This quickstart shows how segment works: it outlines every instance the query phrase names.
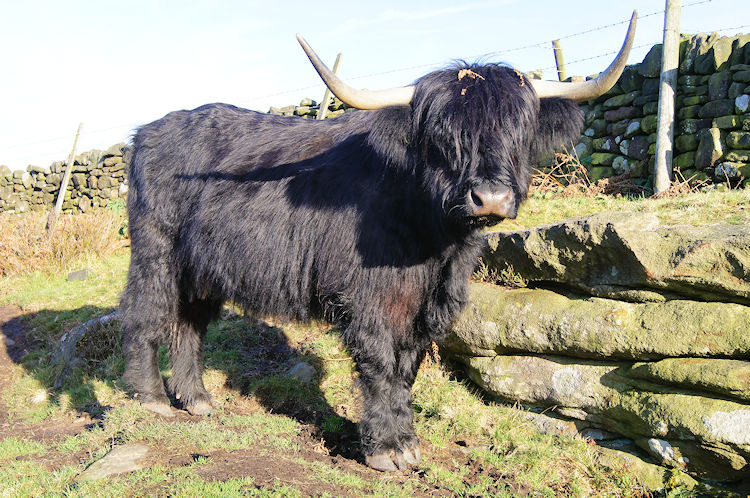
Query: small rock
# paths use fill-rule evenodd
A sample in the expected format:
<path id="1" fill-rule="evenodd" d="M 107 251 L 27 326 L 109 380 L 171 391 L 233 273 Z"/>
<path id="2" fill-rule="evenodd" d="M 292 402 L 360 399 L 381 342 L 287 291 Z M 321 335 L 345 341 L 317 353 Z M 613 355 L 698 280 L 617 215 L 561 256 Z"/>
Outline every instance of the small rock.
<path id="1" fill-rule="evenodd" d="M 641 128 L 641 122 L 638 120 L 634 120 L 628 125 L 626 130 L 625 133 L 625 137 L 630 138 L 634 136 L 640 132 Z"/>
<path id="2" fill-rule="evenodd" d="M 84 269 L 82 270 L 76 271 L 69 273 L 67 277 L 67 281 L 71 282 L 72 281 L 82 281 L 88 278 L 90 271 L 89 269 Z"/>
<path id="3" fill-rule="evenodd" d="M 143 444 L 137 443 L 130 443 L 123 446 L 119 446 L 114 448 L 106 455 L 101 459 L 95 462 L 90 466 L 79 476 L 78 480 L 93 480 L 143 469 L 143 465 L 138 462 L 149 454 L 149 447 Z"/>
<path id="4" fill-rule="evenodd" d="M 306 362 L 300 362 L 287 371 L 286 376 L 304 383 L 308 383 L 312 381 L 316 373 L 315 368 Z"/>

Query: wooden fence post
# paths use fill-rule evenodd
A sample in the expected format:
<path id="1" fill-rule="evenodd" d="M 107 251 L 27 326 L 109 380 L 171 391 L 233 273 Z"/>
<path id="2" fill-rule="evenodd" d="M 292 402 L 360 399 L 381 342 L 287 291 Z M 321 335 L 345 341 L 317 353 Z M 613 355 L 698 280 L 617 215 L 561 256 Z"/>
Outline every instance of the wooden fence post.
<path id="1" fill-rule="evenodd" d="M 553 40 L 552 43 L 555 60 L 557 71 L 559 81 L 563 81 L 567 78 L 567 74 L 563 54 L 562 48 L 559 40 Z"/>
<path id="2" fill-rule="evenodd" d="M 328 111 L 328 107 L 331 96 L 331 90 L 326 86 L 323 98 L 320 105 L 316 119 L 320 120 L 324 119 Z M 334 74 L 337 74 L 343 54 L 339 53 L 336 58 L 332 70 Z"/>
<path id="3" fill-rule="evenodd" d="M 658 121 L 654 178 L 654 193 L 658 194 L 669 189 L 672 179 L 673 142 L 674 130 L 675 101 L 679 60 L 681 0 L 666 0 L 662 55 L 662 61 L 658 110 Z"/>
<path id="4" fill-rule="evenodd" d="M 83 124 L 84 123 L 79 123 L 70 155 L 68 158 L 65 172 L 61 181 L 57 199 L 55 206 L 48 218 L 47 225 L 47 229 L 50 230 L 54 225 L 56 219 L 59 215 L 61 211 L 63 202 L 74 164 L 77 144 Z"/>

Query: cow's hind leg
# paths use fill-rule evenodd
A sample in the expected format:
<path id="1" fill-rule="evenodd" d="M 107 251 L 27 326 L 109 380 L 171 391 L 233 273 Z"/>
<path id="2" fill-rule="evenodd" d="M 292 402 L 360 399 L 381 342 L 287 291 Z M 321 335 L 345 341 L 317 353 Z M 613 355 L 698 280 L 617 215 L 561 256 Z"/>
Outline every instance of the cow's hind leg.
<path id="1" fill-rule="evenodd" d="M 208 324 L 217 317 L 221 306 L 221 302 L 208 300 L 196 300 L 180 306 L 179 315 L 176 325 L 170 332 L 169 348 L 172 371 L 172 376 L 168 379 L 167 384 L 169 391 L 191 415 L 203 415 L 212 411 L 211 396 L 206 390 L 202 381 L 203 363 L 203 340 Z"/>
<path id="2" fill-rule="evenodd" d="M 134 396 L 145 408 L 165 416 L 173 416 L 158 366 L 158 347 L 166 341 L 170 328 L 175 324 L 179 299 L 173 265 L 171 261 L 171 241 L 140 216 L 131 214 L 131 260 L 127 286 L 121 300 L 120 309 L 122 320 L 122 347 L 125 363 L 123 379 L 133 392 Z"/>
<path id="3" fill-rule="evenodd" d="M 158 363 L 158 348 L 166 338 L 169 325 L 169 318 L 161 307 L 153 306 L 146 297 L 140 300 L 135 300 L 125 297 L 121 305 L 122 325 L 123 329 L 122 338 L 122 348 L 125 361 L 125 371 L 123 375 L 123 379 L 133 393 L 135 398 L 147 409 L 156 413 L 169 417 L 173 416 L 161 376 Z"/>

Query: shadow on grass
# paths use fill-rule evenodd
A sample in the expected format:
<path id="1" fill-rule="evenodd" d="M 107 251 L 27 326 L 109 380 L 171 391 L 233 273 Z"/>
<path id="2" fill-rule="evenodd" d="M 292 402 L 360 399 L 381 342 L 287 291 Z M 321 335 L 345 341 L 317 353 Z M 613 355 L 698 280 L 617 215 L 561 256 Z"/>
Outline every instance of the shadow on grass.
<path id="1" fill-rule="evenodd" d="M 50 363 L 50 359 L 58 338 L 76 324 L 113 311 L 93 306 L 85 306 L 72 310 L 42 310 L 31 313 L 15 313 L 10 318 L 5 314 L 0 314 L 0 331 L 5 338 L 7 359 L 24 367 L 27 376 L 16 380 L 6 391 L 5 403 L 10 413 L 15 414 L 22 420 L 38 421 L 61 405 L 69 406 L 98 420 L 111 406 L 100 403 L 95 394 L 95 381 L 100 381 L 112 388 L 116 387 L 116 378 L 108 374 L 117 361 L 115 350 L 120 341 L 112 327 L 105 327 L 89 337 L 85 337 L 79 344 L 81 355 L 77 357 L 62 389 L 53 389 L 54 375 Z M 39 395 L 39 385 L 47 392 L 45 397 Z"/>
<path id="2" fill-rule="evenodd" d="M 320 385 L 326 362 L 313 348 L 293 346 L 284 331 L 286 325 L 276 326 L 259 319 L 239 315 L 225 311 L 221 319 L 210 325 L 205 340 L 205 367 L 226 372 L 228 387 L 238 389 L 243 395 L 252 397 L 269 412 L 284 415 L 310 427 L 315 439 L 322 440 L 331 455 L 361 460 L 356 423 L 337 415 L 326 399 Z M 290 369 L 304 362 L 315 368 L 315 373 L 308 383 L 288 375 Z M 338 334 L 337 330 L 328 328 L 325 334 Z M 295 324 L 288 324 L 292 329 Z"/>
<path id="3" fill-rule="evenodd" d="M 226 374 L 226 386 L 254 399 L 270 413 L 285 415 L 303 424 L 314 439 L 322 440 L 330 455 L 361 461 L 356 423 L 338 415 L 326 400 L 320 385 L 325 360 L 315 353 L 313 348 L 293 347 L 282 328 L 251 317 L 244 317 L 225 310 L 221 318 L 210 325 L 205 338 L 205 367 Z M 84 306 L 70 311 L 42 310 L 31 313 L 0 313 L 0 331 L 5 337 L 8 360 L 23 366 L 27 374 L 21 382 L 15 381 L 5 402 L 11 412 L 28 421 L 40 420 L 61 406 L 69 407 L 100 421 L 111 407 L 97 392 L 104 387 L 114 392 L 127 389 L 121 380 L 124 364 L 120 346 L 120 322 L 116 321 L 88 332 L 77 345 L 75 359 L 60 389 L 54 389 L 55 377 L 50 360 L 61 336 L 80 323 L 111 313 L 115 309 Z M 315 373 L 310 381 L 301 381 L 288 375 L 290 369 L 303 361 L 315 367 Z M 159 357 L 161 371 L 169 371 L 169 360 L 166 347 L 161 347 Z M 48 393 L 44 405 L 32 400 L 40 385 Z M 323 333 L 338 334 L 330 330 Z"/>

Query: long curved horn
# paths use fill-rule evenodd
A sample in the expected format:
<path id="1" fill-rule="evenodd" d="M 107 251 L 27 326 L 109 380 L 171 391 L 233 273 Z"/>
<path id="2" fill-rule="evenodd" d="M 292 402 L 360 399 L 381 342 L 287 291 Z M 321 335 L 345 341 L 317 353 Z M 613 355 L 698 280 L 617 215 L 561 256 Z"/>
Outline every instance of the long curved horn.
<path id="1" fill-rule="evenodd" d="M 633 11 L 626 38 L 619 52 L 613 62 L 601 73 L 594 79 L 583 82 L 560 82 L 540 80 L 531 80 L 531 83 L 539 98 L 548 97 L 561 97 L 580 102 L 597 98 L 612 88 L 619 78 L 625 66 L 633 43 L 636 27 L 637 11 Z"/>
<path id="2" fill-rule="evenodd" d="M 301 35 L 297 34 L 297 39 L 316 70 L 333 94 L 346 104 L 357 109 L 370 110 L 377 109 L 388 106 L 401 105 L 408 105 L 412 100 L 415 90 L 414 86 L 399 87 L 377 91 L 367 90 L 358 90 L 345 83 L 336 76 L 321 60 Z"/>

